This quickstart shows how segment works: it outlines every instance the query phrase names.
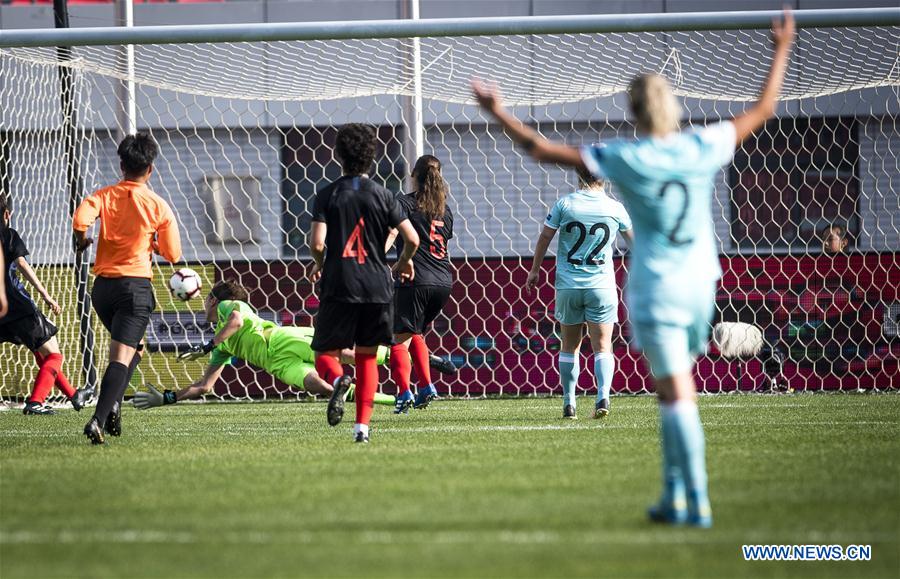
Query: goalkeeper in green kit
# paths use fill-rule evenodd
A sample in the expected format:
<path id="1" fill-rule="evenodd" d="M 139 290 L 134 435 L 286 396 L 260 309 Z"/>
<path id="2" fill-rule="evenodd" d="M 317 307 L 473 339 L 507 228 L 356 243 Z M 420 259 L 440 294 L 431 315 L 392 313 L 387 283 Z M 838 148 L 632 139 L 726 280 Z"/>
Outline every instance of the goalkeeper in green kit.
<path id="1" fill-rule="evenodd" d="M 282 382 L 316 395 L 330 397 L 333 387 L 318 376 L 314 364 L 315 356 L 310 346 L 314 331 L 312 327 L 283 327 L 260 318 L 247 303 L 248 295 L 245 289 L 233 281 L 219 281 L 211 290 L 204 303 L 207 319 L 214 325 L 216 333 L 213 339 L 201 345 L 196 345 L 178 357 L 181 361 L 194 360 L 210 355 L 210 361 L 202 377 L 185 389 L 160 391 L 148 384 L 148 391 L 136 393 L 133 400 L 134 407 L 144 409 L 170 404 L 183 400 L 200 398 L 211 391 L 228 363 L 235 357 L 271 374 Z M 377 393 L 375 403 L 393 406 L 395 397 Z M 432 362 L 436 369 L 446 371 L 453 368 L 449 362 L 436 357 Z M 378 364 L 386 363 L 388 349 L 380 346 L 377 357 Z M 341 357 L 346 361 L 353 361 L 353 350 L 344 350 Z M 352 386 L 349 395 L 353 395 Z"/>

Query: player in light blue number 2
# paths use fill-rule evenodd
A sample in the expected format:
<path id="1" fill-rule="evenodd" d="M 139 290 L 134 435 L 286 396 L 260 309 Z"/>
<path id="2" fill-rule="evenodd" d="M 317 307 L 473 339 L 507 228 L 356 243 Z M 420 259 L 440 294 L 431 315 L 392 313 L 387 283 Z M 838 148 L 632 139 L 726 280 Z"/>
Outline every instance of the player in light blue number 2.
<path id="1" fill-rule="evenodd" d="M 663 480 L 661 499 L 647 513 L 654 522 L 710 527 L 713 523 L 707 491 L 704 436 L 696 402 L 696 387 L 692 374 L 694 359 L 706 347 L 717 281 L 720 275 L 711 211 L 714 182 L 722 167 L 730 163 L 735 148 L 774 115 L 794 38 L 794 20 L 789 10 L 772 25 L 774 55 L 759 100 L 736 118 L 695 130 L 680 131 L 680 106 L 665 78 L 647 73 L 632 80 L 628 90 L 631 113 L 640 136 L 635 140 L 578 148 L 548 141 L 504 110 L 497 88 L 473 79 L 473 91 L 480 106 L 502 124 L 507 134 L 537 160 L 571 166 L 610 180 L 618 187 L 634 226 L 635 240 L 626 295 L 635 340 L 648 363 L 660 403 Z"/>
<path id="2" fill-rule="evenodd" d="M 586 322 L 594 355 L 594 374 L 598 389 L 593 418 L 604 418 L 609 412 L 609 396 L 616 364 L 612 352 L 612 333 L 618 318 L 619 302 L 612 257 L 616 236 L 619 231 L 630 243 L 633 238 L 631 221 L 623 205 L 606 194 L 603 181 L 582 170 L 579 174 L 580 189 L 559 199 L 551 209 L 536 245 L 532 267 L 526 282 L 526 289 L 533 291 L 539 279 L 540 268 L 553 237 L 559 232 L 556 260 L 556 296 L 554 314 L 561 325 L 562 346 L 558 358 L 558 367 L 564 395 L 563 418 L 577 419 L 575 392 L 579 374 L 579 352 Z"/>

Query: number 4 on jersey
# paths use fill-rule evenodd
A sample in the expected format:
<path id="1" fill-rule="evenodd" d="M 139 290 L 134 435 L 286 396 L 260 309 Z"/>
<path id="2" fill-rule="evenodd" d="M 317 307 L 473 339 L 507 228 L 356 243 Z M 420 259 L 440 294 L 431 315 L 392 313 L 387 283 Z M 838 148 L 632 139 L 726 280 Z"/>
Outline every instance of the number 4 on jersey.
<path id="1" fill-rule="evenodd" d="M 364 244 L 364 236 L 365 228 L 364 219 L 361 217 L 353 230 L 346 243 L 343 252 L 342 258 L 356 258 L 357 264 L 364 264 L 366 260 L 367 254 Z"/>

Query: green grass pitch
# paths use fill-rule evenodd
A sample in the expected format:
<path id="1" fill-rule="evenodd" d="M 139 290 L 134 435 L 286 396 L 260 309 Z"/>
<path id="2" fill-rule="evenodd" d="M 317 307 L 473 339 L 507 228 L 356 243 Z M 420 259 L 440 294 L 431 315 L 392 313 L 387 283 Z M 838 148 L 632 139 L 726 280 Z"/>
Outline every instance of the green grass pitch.
<path id="1" fill-rule="evenodd" d="M 94 448 L 79 433 L 89 414 L 64 411 L 54 417 L 26 417 L 16 412 L 0 412 L 0 577 L 251 577 L 262 576 L 397 577 L 461 576 L 494 577 L 777 577 L 896 577 L 900 566 L 900 395 L 883 395 L 712 396 L 701 399 L 715 518 L 713 530 L 661 528 L 645 523 L 644 510 L 658 491 L 659 461 L 656 407 L 651 397 L 613 398 L 613 414 L 602 424 L 588 419 L 591 399 L 580 399 L 580 421 L 563 422 L 559 399 L 445 401 L 399 418 L 383 407 L 376 409 L 370 446 L 352 445 L 348 427 L 327 428 L 322 403 L 180 405 L 140 413 L 129 406 L 124 415 L 124 437 Z M 744 562 L 741 544 L 870 544 L 873 558 L 868 562 Z"/>

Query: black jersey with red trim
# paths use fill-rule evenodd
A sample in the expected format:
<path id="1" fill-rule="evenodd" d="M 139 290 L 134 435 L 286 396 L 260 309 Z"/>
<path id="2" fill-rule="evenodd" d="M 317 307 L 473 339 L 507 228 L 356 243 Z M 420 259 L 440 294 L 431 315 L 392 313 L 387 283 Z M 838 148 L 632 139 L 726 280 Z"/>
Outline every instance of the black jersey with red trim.
<path id="1" fill-rule="evenodd" d="M 320 300 L 353 303 L 391 303 L 393 295 L 392 281 L 385 254 L 384 247 L 389 230 L 396 227 L 406 218 L 393 193 L 364 176 L 343 176 L 316 194 L 312 220 L 327 224 L 325 257 L 320 289 Z"/>
<path id="2" fill-rule="evenodd" d="M 0 319 L 0 325 L 8 323 L 21 318 L 33 315 L 39 310 L 26 289 L 18 274 L 18 258 L 29 255 L 28 249 L 18 232 L 10 227 L 2 227 L 0 231 L 0 244 L 3 252 L 6 271 L 4 272 L 7 298 L 9 306 L 7 315 Z"/>
<path id="3" fill-rule="evenodd" d="M 448 242 L 453 236 L 453 215 L 448 205 L 446 206 L 444 215 L 439 218 L 432 218 L 419 211 L 415 192 L 397 196 L 398 202 L 416 230 L 420 240 L 419 250 L 412 256 L 415 274 L 413 282 L 395 282 L 397 286 L 429 286 L 452 287 L 453 271 L 448 250 Z M 398 257 L 403 250 L 403 239 L 397 236 Z"/>

